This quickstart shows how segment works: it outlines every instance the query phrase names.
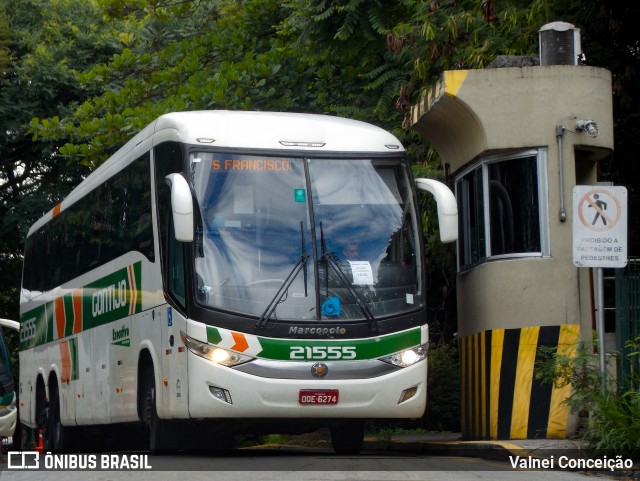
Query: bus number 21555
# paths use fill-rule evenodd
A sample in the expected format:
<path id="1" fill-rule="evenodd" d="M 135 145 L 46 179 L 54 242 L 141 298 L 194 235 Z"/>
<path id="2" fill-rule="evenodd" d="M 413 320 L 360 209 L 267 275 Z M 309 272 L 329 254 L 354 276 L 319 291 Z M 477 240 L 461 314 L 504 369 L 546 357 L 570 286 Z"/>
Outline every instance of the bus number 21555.
<path id="1" fill-rule="evenodd" d="M 290 346 L 290 360 L 351 360 L 356 359 L 356 346 Z"/>

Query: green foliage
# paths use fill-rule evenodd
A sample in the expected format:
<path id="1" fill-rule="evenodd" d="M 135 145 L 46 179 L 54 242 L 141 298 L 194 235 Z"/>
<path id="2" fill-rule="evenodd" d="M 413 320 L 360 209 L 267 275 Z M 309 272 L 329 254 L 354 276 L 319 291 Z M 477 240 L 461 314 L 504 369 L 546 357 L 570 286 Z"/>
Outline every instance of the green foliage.
<path id="1" fill-rule="evenodd" d="M 460 370 L 458 351 L 451 343 L 437 342 L 431 341 L 429 349 L 428 359 L 427 408 L 421 422 L 423 428 L 433 431 L 460 431 L 461 407 Z"/>
<path id="2" fill-rule="evenodd" d="M 94 2 L 85 0 L 0 0 L 0 11 L 6 11 L 11 29 L 9 40 L 10 62 L 3 74 L 0 90 L 0 284 L 0 316 L 16 319 L 18 315 L 18 292 L 20 281 L 23 243 L 28 227 L 80 181 L 87 171 L 76 163 L 68 163 L 59 156 L 55 138 L 34 142 L 26 127 L 34 115 L 52 119 L 48 125 L 68 113 L 71 102 L 92 94 L 76 81 L 76 72 L 84 70 L 112 55 L 119 43 L 114 32 L 118 24 L 104 21 L 102 13 L 96 9 Z M 0 24 L 0 37 L 5 37 Z"/>
<path id="3" fill-rule="evenodd" d="M 637 26 L 640 21 L 640 5 L 636 2 L 615 2 L 604 0 L 597 0 L 590 2 L 582 2 L 578 0 L 564 0 L 564 9 L 575 24 L 581 27 L 581 40 L 583 50 L 586 54 L 585 64 L 606 68 L 611 71 L 612 76 L 615 141 L 615 156 L 602 163 L 600 169 L 603 179 L 627 186 L 629 195 L 629 208 L 633 211 L 640 209 L 640 187 L 637 181 L 640 177 L 640 163 L 633 161 L 637 156 L 640 133 L 640 111 L 637 106 L 640 101 L 640 56 L 638 56 L 638 41 Z M 629 254 L 640 255 L 640 216 L 629 216 Z"/>
<path id="4" fill-rule="evenodd" d="M 581 344 L 578 348 L 575 356 L 570 356 L 553 349 L 541 348 L 536 366 L 536 377 L 559 387 L 570 385 L 573 390 L 566 401 L 573 413 L 586 410 L 590 415 L 590 419 L 582 428 L 580 435 L 588 444 L 591 449 L 607 455 L 619 455 L 625 458 L 640 460 L 640 373 L 634 371 L 625 387 L 619 388 L 609 375 L 605 384 L 599 369 L 598 358 L 589 347 Z M 640 336 L 629 343 L 630 357 L 636 359 L 640 354 Z"/>
<path id="5" fill-rule="evenodd" d="M 156 117 L 169 111 L 207 109 L 255 109 L 290 110 L 300 109 L 300 99 L 306 100 L 309 94 L 304 77 L 304 68 L 296 58 L 285 56 L 285 47 L 274 27 L 283 19 L 283 11 L 276 0 L 255 0 L 251 2 L 220 1 L 215 8 L 199 7 L 197 14 L 181 20 L 179 29 L 175 28 L 176 18 L 156 9 L 140 21 L 144 32 L 156 32 L 149 37 L 131 41 L 133 48 L 125 48 L 108 62 L 99 64 L 76 77 L 86 89 L 102 87 L 102 93 L 76 106 L 72 114 L 61 119 L 34 119 L 30 125 L 34 136 L 67 140 L 59 152 L 93 167 L 103 161 L 115 146 L 120 145 Z"/>
<path id="6" fill-rule="evenodd" d="M 444 70 L 483 68 L 498 55 L 535 55 L 537 51 L 537 31 L 549 17 L 550 6 L 553 2 L 546 0 L 534 0 L 530 2 L 461 0 L 454 2 L 418 2 L 411 21 L 412 31 L 416 36 L 411 48 L 415 50 L 415 72 L 422 86 L 426 87 L 439 77 Z"/>
<path id="7" fill-rule="evenodd" d="M 10 29 L 8 16 L 5 11 L 0 9 L 0 79 L 3 78 L 10 63 L 10 57 L 9 46 L 12 34 Z"/>
<path id="8" fill-rule="evenodd" d="M 445 69 L 483 68 L 497 55 L 537 53 L 537 30 L 548 21 L 560 19 L 583 26 L 583 44 L 588 62 L 613 68 L 617 121 L 616 160 L 602 170 L 610 179 L 638 179 L 638 162 L 628 162 L 636 154 L 640 116 L 637 112 L 638 62 L 635 28 L 639 7 L 629 4 L 614 5 L 603 0 L 586 3 L 578 0 L 388 0 L 70 0 L 0 0 L 0 11 L 6 10 L 12 30 L 10 48 L 12 61 L 0 86 L 0 117 L 5 135 L 0 145 L 0 211 L 3 233 L 0 249 L 11 261 L 0 267 L 0 282 L 18 285 L 21 240 L 30 222 L 63 196 L 81 178 L 151 120 L 167 111 L 205 109 L 248 109 L 331 113 L 372 122 L 391 130 L 403 142 L 419 176 L 443 177 L 437 153 L 409 128 L 410 108 Z M 430 322 L 444 325 L 450 322 L 455 250 L 438 242 L 433 205 L 425 196 L 423 215 L 429 228 L 425 231 L 431 298 Z M 631 207 L 640 190 L 629 186 Z M 640 229 L 640 217 L 630 220 L 632 231 Z M 0 15 L 0 64 L 4 34 Z"/>
<path id="9" fill-rule="evenodd" d="M 396 111 L 396 103 L 409 79 L 412 68 L 411 59 L 391 50 L 388 45 L 393 26 L 410 13 L 402 2 L 384 2 L 376 0 L 359 0 L 323 1 L 290 0 L 286 2 L 291 13 L 281 25 L 281 30 L 296 40 L 292 46 L 297 55 L 304 56 L 311 67 L 323 65 L 323 84 L 331 94 L 326 100 L 323 110 L 380 124 L 390 130 L 400 127 L 402 119 L 401 112 Z"/>
<path id="10" fill-rule="evenodd" d="M 118 34 L 125 48 L 113 58 L 75 76 L 74 80 L 82 89 L 99 92 L 86 102 L 69 105 L 73 113 L 49 119 L 38 117 L 30 125 L 34 137 L 65 142 L 61 154 L 91 166 L 99 164 L 117 146 L 158 115 L 168 111 L 218 108 L 288 110 L 334 113 L 377 123 L 398 134 L 418 159 L 438 166 L 435 153 L 412 148 L 411 144 L 425 145 L 422 139 L 400 130 L 409 126 L 409 111 L 426 86 L 445 69 L 482 67 L 497 54 L 519 54 L 535 52 L 538 29 L 548 9 L 547 1 L 521 2 L 483 2 L 484 11 L 475 0 L 456 2 L 434 2 L 363 0 L 289 0 L 282 2 L 268 0 L 201 2 L 194 0 L 175 2 L 167 0 L 99 0 L 107 18 L 121 20 L 129 29 Z"/>
<path id="11" fill-rule="evenodd" d="M 420 136 L 408 129 L 410 107 L 443 69 L 482 67 L 497 54 L 518 54 L 535 52 L 536 32 L 550 8 L 545 0 L 510 2 L 464 0 L 453 2 L 417 2 L 413 0 L 284 0 L 221 0 L 214 2 L 158 0 L 96 0 L 80 12 L 92 19 L 100 12 L 102 21 L 116 22 L 102 44 L 109 55 L 98 55 L 95 61 L 83 64 L 70 48 L 74 43 L 73 32 L 102 32 L 102 28 L 74 28 L 73 21 L 59 15 L 43 23 L 43 31 L 35 37 L 42 54 L 60 60 L 50 63 L 57 71 L 50 76 L 71 86 L 76 96 L 59 105 L 52 113 L 34 111 L 28 129 L 34 140 L 56 145 L 52 158 L 59 164 L 64 157 L 75 166 L 94 168 L 136 132 L 159 115 L 169 111 L 204 109 L 241 109 L 328 112 L 376 123 L 394 132 L 406 146 L 410 159 L 431 177 L 441 174 L 439 159 Z M 423 199 L 429 274 L 435 288 L 433 319 L 448 322 L 451 305 L 444 307 L 453 289 L 452 267 L 455 251 L 439 243 L 433 203 Z M 49 0 L 59 6 L 72 4 L 74 0 Z M 60 91 L 55 81 L 50 90 L 53 96 Z M 46 5 L 47 0 L 28 0 Z M 87 39 L 77 37 L 83 46 Z"/>

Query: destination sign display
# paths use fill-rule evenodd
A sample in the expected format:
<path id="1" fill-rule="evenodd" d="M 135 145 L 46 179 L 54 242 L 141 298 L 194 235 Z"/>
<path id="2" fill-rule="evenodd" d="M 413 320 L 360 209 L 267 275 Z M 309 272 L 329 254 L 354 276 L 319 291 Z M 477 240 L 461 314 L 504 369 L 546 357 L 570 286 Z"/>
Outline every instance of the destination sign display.
<path id="1" fill-rule="evenodd" d="M 269 159 L 212 159 L 212 171 L 262 171 L 285 172 L 291 171 L 291 162 L 287 159 L 280 159 L 273 158 Z"/>

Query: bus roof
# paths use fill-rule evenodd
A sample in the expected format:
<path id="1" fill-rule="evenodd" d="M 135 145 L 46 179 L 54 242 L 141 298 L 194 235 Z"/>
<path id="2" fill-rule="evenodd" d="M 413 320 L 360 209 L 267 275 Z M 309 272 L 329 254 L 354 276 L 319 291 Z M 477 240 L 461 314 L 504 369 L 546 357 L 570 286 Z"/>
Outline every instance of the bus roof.
<path id="1" fill-rule="evenodd" d="M 37 221 L 28 231 L 29 236 L 60 212 L 75 202 L 153 146 L 165 141 L 177 141 L 190 144 L 212 147 L 246 149 L 263 149 L 278 151 L 329 153 L 327 152 L 374 154 L 388 153 L 395 154 L 404 152 L 404 148 L 397 138 L 383 129 L 364 122 L 327 115 L 295 113 L 246 111 L 223 111 L 211 110 L 168 113 L 157 118 L 130 140 L 82 182 L 59 204 Z"/>
<path id="2" fill-rule="evenodd" d="M 165 129 L 175 129 L 181 132 L 185 143 L 198 143 L 198 139 L 207 139 L 214 140 L 212 145 L 224 147 L 267 149 L 284 149 L 352 152 L 386 152 L 403 148 L 397 138 L 381 128 L 359 121 L 326 115 L 293 113 L 230 111 L 194 111 L 170 113 L 159 117 L 155 123 L 155 133 Z"/>

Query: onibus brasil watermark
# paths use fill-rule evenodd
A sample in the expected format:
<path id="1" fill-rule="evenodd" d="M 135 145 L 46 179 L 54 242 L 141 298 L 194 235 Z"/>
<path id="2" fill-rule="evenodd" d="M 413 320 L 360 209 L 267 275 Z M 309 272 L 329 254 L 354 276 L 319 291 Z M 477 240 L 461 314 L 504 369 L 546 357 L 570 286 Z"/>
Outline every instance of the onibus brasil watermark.
<path id="1" fill-rule="evenodd" d="M 7 468 L 11 470 L 106 470 L 114 471 L 145 470 L 152 469 L 148 454 L 56 454 L 48 452 L 43 454 L 37 451 L 8 451 Z"/>

